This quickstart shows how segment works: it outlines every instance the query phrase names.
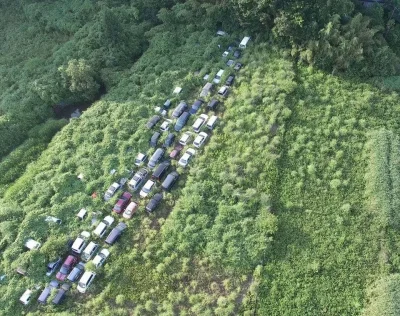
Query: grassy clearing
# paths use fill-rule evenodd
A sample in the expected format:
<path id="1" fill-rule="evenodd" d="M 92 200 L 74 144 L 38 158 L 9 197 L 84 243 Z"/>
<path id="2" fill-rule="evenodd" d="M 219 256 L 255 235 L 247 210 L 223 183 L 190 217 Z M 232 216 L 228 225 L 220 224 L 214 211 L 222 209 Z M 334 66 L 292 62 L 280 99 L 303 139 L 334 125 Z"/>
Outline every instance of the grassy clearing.
<path id="1" fill-rule="evenodd" d="M 291 108 L 293 112 L 283 141 L 284 147 L 280 165 L 277 206 L 278 229 L 270 258 L 265 266 L 263 287 L 260 293 L 260 313 L 275 315 L 313 315 L 322 313 L 332 315 L 358 315 L 365 303 L 365 288 L 381 274 L 378 258 L 382 228 L 380 222 L 367 210 L 364 197 L 366 165 L 363 152 L 368 133 L 372 129 L 386 126 L 398 131 L 399 100 L 397 94 L 386 95 L 369 86 L 329 76 L 307 69 L 299 68 L 298 87 L 293 95 Z"/>

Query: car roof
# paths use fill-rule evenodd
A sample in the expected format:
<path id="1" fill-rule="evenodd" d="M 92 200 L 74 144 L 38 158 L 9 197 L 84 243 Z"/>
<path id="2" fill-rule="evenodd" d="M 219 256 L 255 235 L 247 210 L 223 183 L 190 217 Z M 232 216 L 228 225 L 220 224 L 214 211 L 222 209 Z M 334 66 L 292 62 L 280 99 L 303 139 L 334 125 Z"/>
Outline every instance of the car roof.
<path id="1" fill-rule="evenodd" d="M 148 180 L 144 186 L 144 188 L 148 189 L 152 188 L 152 186 L 156 183 L 152 180 Z"/>
<path id="2" fill-rule="evenodd" d="M 183 156 L 182 155 L 181 160 L 188 160 L 191 156 L 189 153 L 185 152 Z"/>
<path id="3" fill-rule="evenodd" d="M 97 244 L 93 241 L 92 240 L 89 244 L 89 246 L 88 244 L 83 252 L 86 252 L 88 250 L 92 250 L 94 248 L 99 246 L 99 244 Z"/>
<path id="4" fill-rule="evenodd" d="M 118 224 L 115 228 L 117 228 L 121 230 L 123 230 L 127 228 L 127 225 L 125 223 L 121 222 L 119 223 Z"/>
<path id="5" fill-rule="evenodd" d="M 69 255 L 64 262 L 64 264 L 68 264 L 69 265 L 76 260 L 76 257 L 72 255 Z"/>
<path id="6" fill-rule="evenodd" d="M 80 282 L 86 283 L 93 273 L 94 276 L 95 274 L 96 276 L 96 273 L 92 271 L 85 271 L 83 275 L 80 280 L 82 281 Z"/>
<path id="7" fill-rule="evenodd" d="M 111 224 L 113 223 L 114 219 L 113 217 L 108 215 L 108 216 L 105 217 L 104 220 Z"/>
<path id="8" fill-rule="evenodd" d="M 129 199 L 133 196 L 132 195 L 130 192 L 126 191 L 121 195 L 121 198 Z"/>
<path id="9" fill-rule="evenodd" d="M 25 243 L 25 245 L 27 248 L 32 250 L 33 249 L 39 248 L 41 245 L 41 244 L 33 239 L 28 239 Z"/>
<path id="10" fill-rule="evenodd" d="M 131 201 L 126 209 L 127 211 L 129 208 L 133 208 L 137 207 L 138 203 L 132 201 L 132 203 Z"/>

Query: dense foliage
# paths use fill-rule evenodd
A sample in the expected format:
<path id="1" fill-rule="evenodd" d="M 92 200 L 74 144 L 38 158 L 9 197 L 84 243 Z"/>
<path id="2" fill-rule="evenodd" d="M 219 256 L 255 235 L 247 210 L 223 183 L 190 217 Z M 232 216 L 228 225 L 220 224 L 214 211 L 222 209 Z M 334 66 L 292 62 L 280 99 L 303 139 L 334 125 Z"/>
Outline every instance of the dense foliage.
<path id="1" fill-rule="evenodd" d="M 267 1 L 243 0 L 219 1 L 116 1 L 0 1 L 0 25 L 5 31 L 0 36 L 0 62 L 0 158 L 0 195 L 0 314 L 171 315 L 353 315 L 357 314 L 376 315 L 377 311 L 397 314 L 397 286 L 400 267 L 400 239 L 398 235 L 399 145 L 400 99 L 397 73 L 398 29 L 393 8 L 388 4 L 363 7 L 350 0 L 328 2 L 319 0 Z M 93 225 L 110 213 L 117 196 L 107 202 L 102 201 L 102 194 L 113 181 L 132 175 L 133 162 L 138 152 L 154 153 L 147 144 L 152 132 L 144 127 L 148 119 L 168 97 L 175 106 L 180 100 L 194 101 L 205 82 L 203 76 L 210 73 L 209 81 L 220 68 L 229 69 L 221 55 L 228 45 L 237 46 L 241 38 L 251 32 L 252 40 L 241 56 L 244 67 L 238 72 L 229 96 L 213 114 L 219 115 L 219 123 L 186 170 L 171 162 L 182 176 L 154 214 L 147 214 L 144 209 L 146 198 L 133 218 L 125 221 L 129 225 L 120 241 L 109 248 L 111 254 L 86 295 L 79 295 L 74 284 L 63 305 L 37 305 L 36 300 L 41 290 L 36 290 L 31 304 L 25 307 L 17 301 L 25 289 L 43 288 L 51 279 L 45 276 L 46 263 L 68 252 L 67 242 L 84 230 L 93 231 Z M 95 100 L 103 94 L 79 119 L 53 121 L 52 104 L 75 105 Z M 28 237 L 43 243 L 39 251 L 26 251 L 23 245 Z M 75 214 L 83 207 L 89 210 L 89 217 L 79 222 Z M 44 221 L 48 214 L 62 219 L 62 225 Z M 179 96 L 171 94 L 176 85 L 184 88 Z M 218 28 L 229 34 L 221 38 L 215 35 Z M 26 270 L 26 276 L 17 275 L 16 269 Z M 226 70 L 223 82 L 232 70 Z"/>

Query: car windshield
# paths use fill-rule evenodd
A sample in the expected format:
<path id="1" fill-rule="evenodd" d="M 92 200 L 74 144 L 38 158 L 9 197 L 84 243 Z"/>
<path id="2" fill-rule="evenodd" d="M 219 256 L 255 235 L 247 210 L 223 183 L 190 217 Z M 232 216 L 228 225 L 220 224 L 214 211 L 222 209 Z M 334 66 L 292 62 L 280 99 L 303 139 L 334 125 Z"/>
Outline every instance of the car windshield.
<path id="1" fill-rule="evenodd" d="M 143 192 L 148 193 L 149 193 L 151 189 L 151 185 L 150 187 L 143 187 Z"/>
<path id="2" fill-rule="evenodd" d="M 182 157 L 181 162 L 184 164 L 188 163 L 187 162 L 187 160 L 183 158 Z"/>
<path id="3" fill-rule="evenodd" d="M 84 282 L 80 282 L 78 283 L 79 287 L 84 288 L 86 288 L 86 284 L 82 283 Z"/>
<path id="4" fill-rule="evenodd" d="M 64 274 L 64 275 L 68 273 L 69 269 L 69 266 L 67 265 L 63 265 L 60 270 L 60 273 Z"/>

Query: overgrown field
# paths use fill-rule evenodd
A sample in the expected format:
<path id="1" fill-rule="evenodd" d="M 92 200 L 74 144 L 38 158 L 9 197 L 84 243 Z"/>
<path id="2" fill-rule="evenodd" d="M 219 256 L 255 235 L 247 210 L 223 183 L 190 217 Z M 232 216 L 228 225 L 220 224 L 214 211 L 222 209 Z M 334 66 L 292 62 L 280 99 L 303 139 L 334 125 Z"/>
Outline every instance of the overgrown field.
<path id="1" fill-rule="evenodd" d="M 244 67 L 238 73 L 229 96 L 213 114 L 219 115 L 219 123 L 186 170 L 171 162 L 181 175 L 174 189 L 165 195 L 161 205 L 151 216 L 145 212 L 146 198 L 132 219 L 124 220 L 128 225 L 119 242 L 109 248 L 111 253 L 86 295 L 78 294 L 75 283 L 62 306 L 40 305 L 35 301 L 43 288 L 51 279 L 45 275 L 47 262 L 67 253 L 67 242 L 84 230 L 93 231 L 92 220 L 109 215 L 117 196 L 105 204 L 101 196 L 111 183 L 136 171 L 133 163 L 137 152 L 152 153 L 148 141 L 153 132 L 145 128 L 145 123 L 155 113 L 154 108 L 170 97 L 174 106 L 182 99 L 192 104 L 204 83 L 203 76 L 208 72 L 212 76 L 221 68 L 226 69 L 222 84 L 230 72 L 221 56 L 227 45 L 238 45 L 237 40 L 248 33 L 237 29 L 230 6 L 189 1 L 172 6 L 175 1 L 138 1 L 133 5 L 114 6 L 87 1 L 81 6 L 72 1 L 61 9 L 46 2 L 26 3 L 19 31 L 27 37 L 38 29 L 59 35 L 50 53 L 49 44 L 26 40 L 36 57 L 28 63 L 13 61 L 16 73 L 4 66 L 7 60 L 0 56 L 1 85 L 7 97 L 0 99 L 0 118 L 10 115 L 9 107 L 28 89 L 35 102 L 24 108 L 30 124 L 19 134 L 8 128 L 9 121 L 4 119 L 0 125 L 7 132 L 0 157 L 28 135 L 29 139 L 0 163 L 0 276 L 5 276 L 0 282 L 0 315 L 81 315 L 357 315 L 374 316 L 381 312 L 396 314 L 400 265 L 398 227 L 399 156 L 400 99 L 397 93 L 396 77 L 375 79 L 385 91 L 355 78 L 336 77 L 294 62 L 295 44 L 291 53 L 255 35 L 241 57 Z M 32 126 L 48 118 L 49 114 L 33 118 L 29 110 L 42 99 L 44 109 L 56 99 L 69 98 L 75 102 L 92 100 L 102 84 L 108 92 L 79 118 L 68 122 L 51 120 L 29 132 Z M 30 304 L 25 307 L 17 301 L 26 288 L 40 287 Z M 28 237 L 43 243 L 38 251 L 26 251 L 22 245 Z M 86 89 L 77 88 L 73 69 L 83 70 Z M 231 33 L 223 38 L 215 36 L 215 27 L 221 23 Z M 82 207 L 89 210 L 88 219 L 79 222 L 75 216 Z M 62 226 L 43 221 L 48 214 L 62 219 Z M 342 60 L 340 55 L 333 55 L 327 69 L 339 70 L 333 59 Z M 35 84 L 27 79 L 18 84 L 18 77 L 39 77 Z M 178 97 L 171 94 L 176 85 L 184 88 Z M 358 54 L 354 70 L 365 62 Z M 14 272 L 18 267 L 27 271 L 25 277 Z M 345 30 L 359 22 L 366 28 L 358 16 Z M 347 43 L 348 31 L 340 41 Z M 183 131 L 191 129 L 192 118 Z M 76 179 L 81 172 L 84 176 L 83 181 Z M 70 25 L 68 17 L 78 19 Z M 376 58 L 370 50 L 367 58 Z M 341 29 L 337 20 L 333 27 Z M 8 38 L 2 45 L 13 42 Z"/>
<path id="2" fill-rule="evenodd" d="M 344 315 L 359 314 L 365 303 L 365 289 L 379 276 L 388 272 L 378 258 L 386 251 L 391 256 L 391 249 L 383 245 L 388 238 L 386 228 L 390 212 L 383 203 L 386 197 L 376 197 L 382 192 L 389 194 L 385 182 L 392 183 L 390 177 L 398 177 L 398 161 L 395 154 L 385 153 L 383 146 L 367 145 L 376 153 L 385 156 L 393 163 L 391 176 L 378 165 L 372 175 L 367 168 L 371 157 L 365 154 L 367 143 L 375 130 L 386 128 L 396 133 L 399 128 L 399 98 L 397 94 L 385 94 L 368 85 L 329 76 L 301 67 L 298 72 L 298 81 L 291 103 L 292 114 L 283 141 L 283 150 L 279 166 L 279 184 L 277 188 L 276 202 L 278 229 L 269 259 L 263 273 L 264 282 L 260 295 L 260 313 L 275 315 L 313 315 L 317 314 Z M 369 205 L 372 199 L 376 210 L 372 212 Z M 397 264 L 389 270 L 398 271 Z M 394 234 L 394 241 L 399 238 Z"/>

